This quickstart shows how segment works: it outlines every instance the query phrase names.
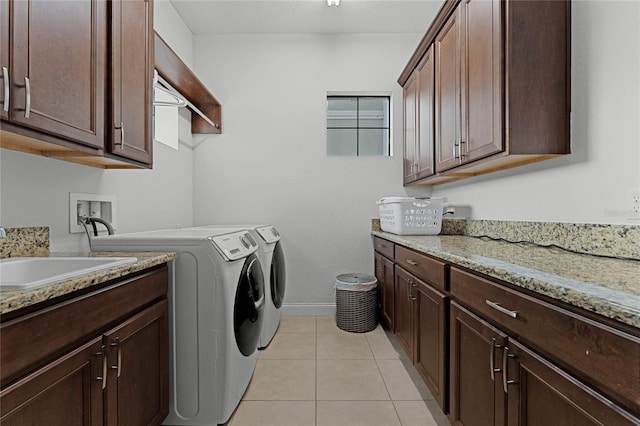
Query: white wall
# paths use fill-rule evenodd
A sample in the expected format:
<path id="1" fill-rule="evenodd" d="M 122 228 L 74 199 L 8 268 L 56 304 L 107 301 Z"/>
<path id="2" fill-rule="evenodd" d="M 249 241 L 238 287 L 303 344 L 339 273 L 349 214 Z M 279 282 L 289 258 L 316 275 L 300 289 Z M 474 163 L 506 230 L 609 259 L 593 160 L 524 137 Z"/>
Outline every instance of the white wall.
<path id="1" fill-rule="evenodd" d="M 634 189 L 640 191 L 640 1 L 573 1 L 572 6 L 572 110 L 571 118 L 572 152 L 570 156 L 438 187 L 434 190 L 434 195 L 448 197 L 453 204 L 471 205 L 473 219 L 523 220 L 586 223 L 640 224 L 638 220 L 628 220 L 631 204 L 629 190 Z"/>
<path id="2" fill-rule="evenodd" d="M 180 111 L 180 150 L 176 151 L 161 144 L 154 143 L 154 170 L 104 170 L 33 155 L 0 149 L 0 225 L 4 227 L 50 226 L 51 251 L 88 251 L 88 242 L 85 234 L 69 234 L 69 192 L 76 192 L 115 195 L 117 199 L 117 211 L 118 233 L 179 226 L 191 226 L 193 219 L 193 208 L 192 139 L 190 131 L 190 114 L 186 111 Z M 192 54 L 192 34 L 170 13 L 173 8 L 168 2 L 161 1 L 156 4 L 156 12 L 161 11 L 161 17 L 156 19 L 158 32 L 167 40 L 186 40 L 173 47 L 182 58 L 190 58 Z"/>
<path id="3" fill-rule="evenodd" d="M 396 80 L 420 39 L 421 34 L 389 35 L 227 35 L 195 37 L 194 66 L 200 78 L 222 103 L 222 134 L 201 138 L 194 157 L 194 211 L 196 224 L 220 223 L 262 222 L 276 225 L 282 235 L 287 262 L 288 286 L 285 303 L 333 303 L 333 282 L 337 274 L 347 272 L 372 272 L 370 219 L 377 216 L 376 200 L 384 196 L 405 194 L 402 183 L 402 94 Z M 395 157 L 330 157 L 326 155 L 326 92 L 371 91 L 392 93 L 392 128 Z M 419 194 L 428 194 L 428 189 L 421 189 Z"/>
<path id="4" fill-rule="evenodd" d="M 181 59 L 186 65 L 192 68 L 193 62 L 193 35 L 191 31 L 173 6 L 169 0 L 154 0 L 154 29 Z"/>

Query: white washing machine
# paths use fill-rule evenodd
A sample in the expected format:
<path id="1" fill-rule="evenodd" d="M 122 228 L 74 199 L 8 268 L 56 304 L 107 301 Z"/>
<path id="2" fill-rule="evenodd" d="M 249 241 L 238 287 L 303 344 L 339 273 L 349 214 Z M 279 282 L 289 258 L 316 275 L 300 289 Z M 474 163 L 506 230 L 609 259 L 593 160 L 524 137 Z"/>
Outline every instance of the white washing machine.
<path id="1" fill-rule="evenodd" d="M 264 314 L 264 274 L 257 254 L 258 244 L 254 237 L 246 230 L 227 228 L 223 230 L 202 229 L 165 230 L 98 237 L 93 240 L 93 251 L 168 251 L 177 253 L 169 288 L 170 372 L 170 412 L 164 424 L 177 425 L 217 425 L 227 421 L 239 403 L 252 377 L 258 357 L 258 347 Z"/>
<path id="2" fill-rule="evenodd" d="M 280 240 L 280 235 L 274 226 L 268 225 L 208 225 L 194 228 L 192 229 L 223 229 L 231 227 L 246 229 L 253 235 L 258 242 L 259 246 L 260 259 L 263 267 L 263 272 L 266 279 L 265 288 L 266 297 L 263 327 L 260 338 L 259 349 L 266 348 L 271 341 L 279 326 L 281 317 L 281 308 L 284 300 L 286 283 L 286 271 L 284 254 Z"/>

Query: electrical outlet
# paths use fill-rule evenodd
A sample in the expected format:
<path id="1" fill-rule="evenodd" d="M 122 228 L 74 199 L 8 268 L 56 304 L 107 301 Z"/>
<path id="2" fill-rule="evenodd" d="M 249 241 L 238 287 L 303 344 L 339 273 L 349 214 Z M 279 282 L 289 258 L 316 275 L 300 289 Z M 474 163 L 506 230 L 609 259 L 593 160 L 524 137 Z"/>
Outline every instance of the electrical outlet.
<path id="1" fill-rule="evenodd" d="M 630 205 L 630 211 L 629 220 L 640 220 L 640 190 L 628 190 L 628 198 Z"/>

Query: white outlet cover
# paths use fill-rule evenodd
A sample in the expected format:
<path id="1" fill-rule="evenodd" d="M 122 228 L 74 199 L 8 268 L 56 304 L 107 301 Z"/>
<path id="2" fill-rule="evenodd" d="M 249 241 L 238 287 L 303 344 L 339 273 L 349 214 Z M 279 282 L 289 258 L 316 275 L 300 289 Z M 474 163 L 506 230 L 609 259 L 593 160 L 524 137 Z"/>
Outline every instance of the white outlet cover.
<path id="1" fill-rule="evenodd" d="M 69 193 L 69 233 L 84 233 L 85 231 L 83 226 L 77 223 L 77 203 L 83 201 L 88 203 L 93 202 L 106 202 L 111 204 L 111 224 L 114 229 L 117 229 L 117 207 L 115 195 L 107 195 L 83 193 Z"/>
<path id="2" fill-rule="evenodd" d="M 629 215 L 628 219 L 636 221 L 640 219 L 640 189 L 629 189 L 627 192 L 627 201 L 629 204 Z"/>

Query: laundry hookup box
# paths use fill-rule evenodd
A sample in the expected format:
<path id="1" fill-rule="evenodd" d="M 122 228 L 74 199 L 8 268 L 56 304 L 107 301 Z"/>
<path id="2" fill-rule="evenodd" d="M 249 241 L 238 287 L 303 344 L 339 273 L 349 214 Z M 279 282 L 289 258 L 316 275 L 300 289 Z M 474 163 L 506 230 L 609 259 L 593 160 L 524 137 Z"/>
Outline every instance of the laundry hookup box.
<path id="1" fill-rule="evenodd" d="M 442 224 L 443 207 L 447 199 L 443 197 L 431 198 L 396 197 L 384 197 L 376 202 L 379 208 L 380 223 L 382 231 L 400 235 L 437 235 L 441 232 Z"/>

